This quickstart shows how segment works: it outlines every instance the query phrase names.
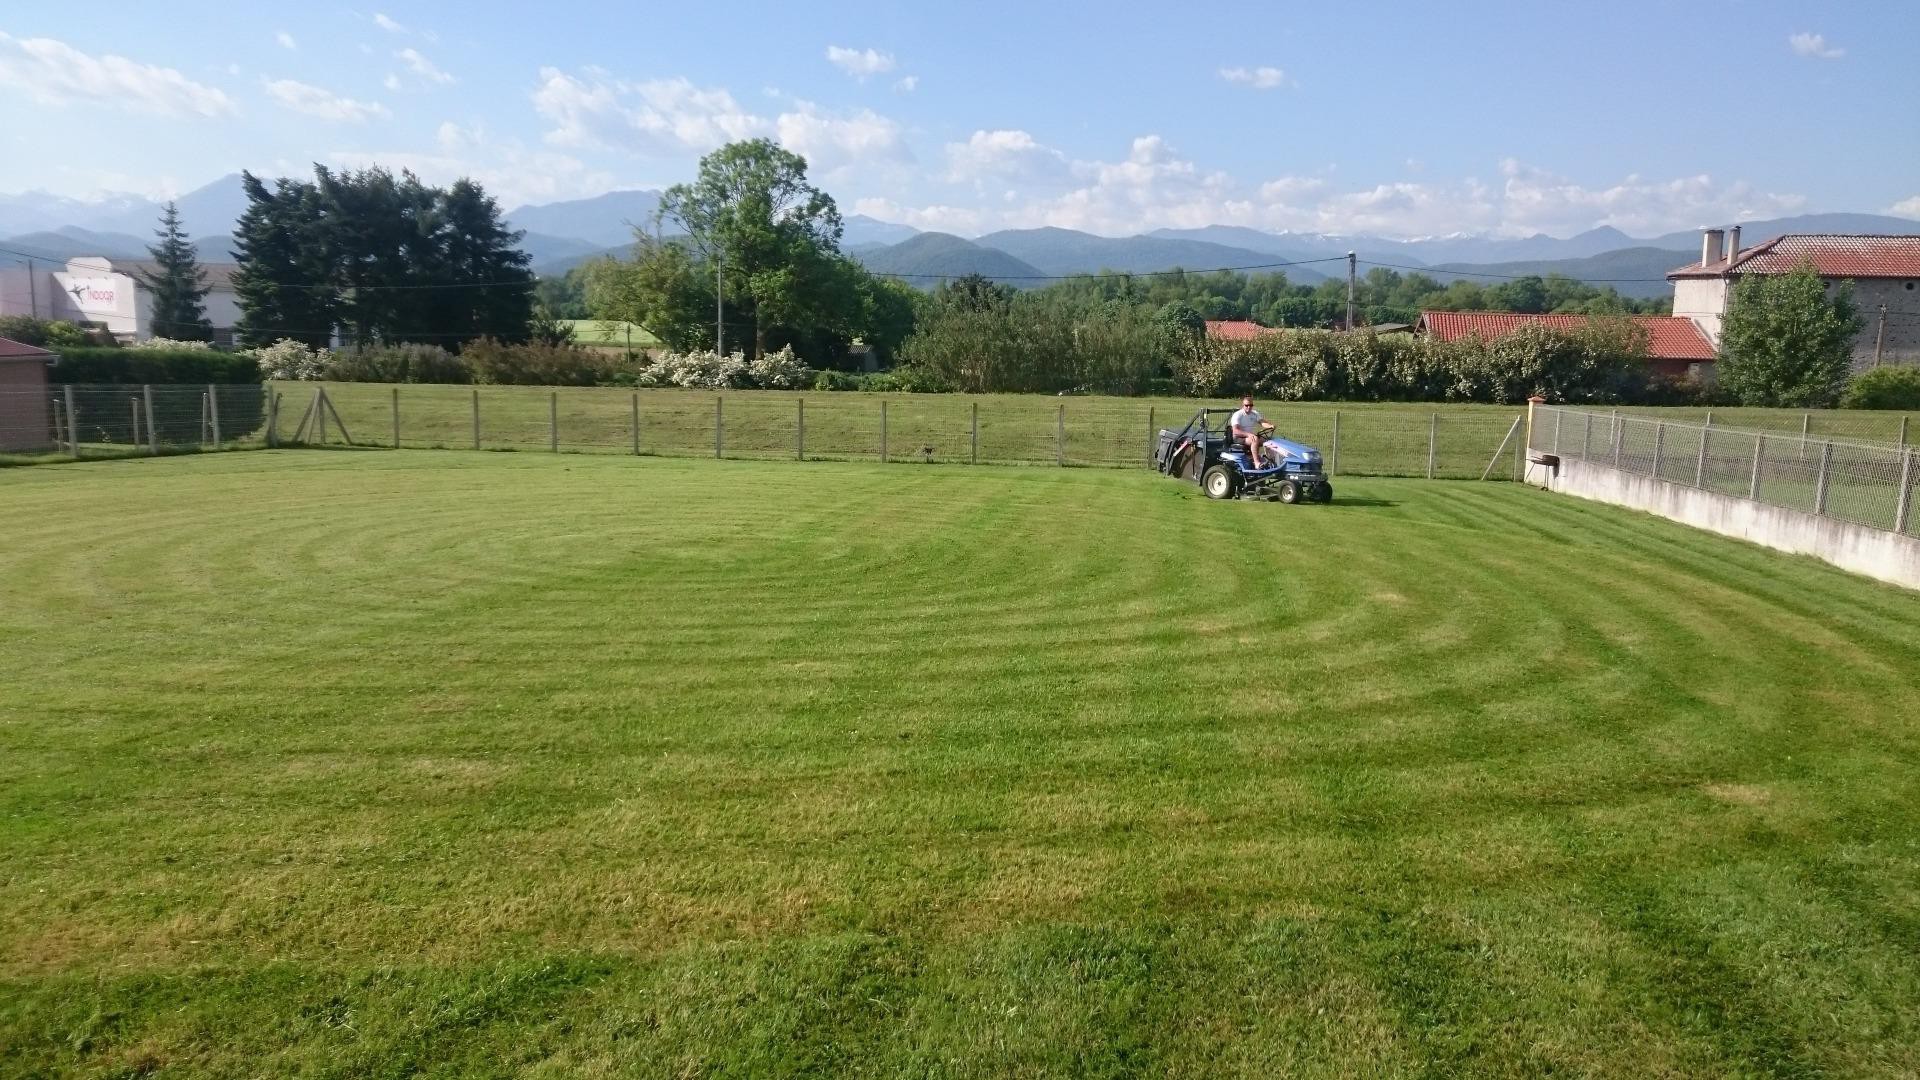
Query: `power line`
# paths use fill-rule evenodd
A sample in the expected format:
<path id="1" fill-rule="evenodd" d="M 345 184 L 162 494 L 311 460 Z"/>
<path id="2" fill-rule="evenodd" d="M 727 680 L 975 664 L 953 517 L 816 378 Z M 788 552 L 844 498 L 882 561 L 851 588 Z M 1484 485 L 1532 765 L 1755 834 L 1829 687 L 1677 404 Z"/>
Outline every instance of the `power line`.
<path id="1" fill-rule="evenodd" d="M 353 285 L 262 282 L 276 288 L 291 289 L 334 290 L 344 292 L 407 291 L 538 285 L 540 279 L 529 270 L 529 277 L 522 279 L 499 279 L 486 281 L 390 285 Z M 127 269 L 116 268 L 110 264 L 95 264 L 69 259 L 63 265 L 104 273 L 120 273 L 132 277 L 136 276 Z M 0 252 L 31 260 L 53 264 L 62 264 L 60 260 L 0 246 Z M 128 260 L 140 262 L 152 262 L 152 260 Z"/>
<path id="2" fill-rule="evenodd" d="M 1324 258 L 1224 267 L 1187 269 L 1179 268 L 1156 271 L 1139 271 L 1104 270 L 1055 275 L 979 275 L 993 281 L 1015 281 L 1036 280 L 1059 281 L 1111 277 L 1151 277 L 1194 275 L 1274 269 L 1330 262 L 1345 262 L 1345 255 Z M 900 273 L 867 271 L 872 277 L 889 279 L 922 279 L 949 280 L 972 276 L 969 274 L 939 273 Z"/>
<path id="3" fill-rule="evenodd" d="M 1430 276 L 1439 275 L 1461 277 L 1471 277 L 1504 280 L 1520 280 L 1528 278 L 1544 279 L 1548 275 L 1538 274 L 1503 274 L 1413 266 L 1372 261 L 1361 259 L 1360 265 L 1412 272 Z M 1580 283 L 1591 284 L 1666 283 L 1667 277 L 1651 278 L 1598 278 L 1561 274 L 1557 270 L 1549 272 Z"/>

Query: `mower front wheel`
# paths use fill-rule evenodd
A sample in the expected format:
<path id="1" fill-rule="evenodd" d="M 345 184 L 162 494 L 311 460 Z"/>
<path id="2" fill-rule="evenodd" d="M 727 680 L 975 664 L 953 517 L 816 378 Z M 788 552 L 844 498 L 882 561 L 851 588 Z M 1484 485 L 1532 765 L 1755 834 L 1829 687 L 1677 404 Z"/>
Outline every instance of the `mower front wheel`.
<path id="1" fill-rule="evenodd" d="M 1324 504 L 1331 503 L 1333 496 L 1333 489 L 1331 484 L 1327 482 L 1322 482 L 1317 485 L 1315 496 L 1317 501 Z"/>
<path id="2" fill-rule="evenodd" d="M 1294 480 L 1282 480 L 1278 486 L 1278 495 L 1281 502 L 1287 504 L 1293 504 L 1299 501 L 1301 494 L 1300 486 Z"/>
<path id="3" fill-rule="evenodd" d="M 1207 498 L 1221 500 L 1232 498 L 1236 493 L 1238 486 L 1238 477 L 1232 470 L 1224 466 L 1216 465 L 1207 470 L 1202 477 L 1202 486 Z"/>

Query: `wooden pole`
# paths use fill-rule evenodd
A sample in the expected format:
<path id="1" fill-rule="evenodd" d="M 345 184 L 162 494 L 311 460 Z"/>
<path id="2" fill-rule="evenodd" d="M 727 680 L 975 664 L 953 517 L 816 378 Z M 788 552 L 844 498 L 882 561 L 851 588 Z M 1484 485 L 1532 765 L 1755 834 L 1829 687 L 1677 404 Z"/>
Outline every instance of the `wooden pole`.
<path id="1" fill-rule="evenodd" d="M 970 464 L 978 464 L 979 436 L 978 411 L 978 404 L 975 400 L 970 407 Z"/>
<path id="2" fill-rule="evenodd" d="M 1805 460 L 1810 428 L 1810 412 L 1803 412 L 1799 452 L 1801 459 Z"/>
<path id="3" fill-rule="evenodd" d="M 880 430 L 879 434 L 880 460 L 884 463 L 888 461 L 888 417 L 887 402 L 883 399 L 880 403 Z"/>
<path id="4" fill-rule="evenodd" d="M 1591 459 L 1591 445 L 1592 423 L 1593 418 L 1591 413 L 1584 413 L 1584 427 L 1581 460 L 1585 462 Z"/>
<path id="5" fill-rule="evenodd" d="M 1911 519 L 1911 504 L 1912 500 L 1914 453 L 1903 449 L 1901 453 L 1902 458 L 1895 518 L 1895 532 L 1905 534 L 1908 530 Z"/>
<path id="6" fill-rule="evenodd" d="M 1749 494 L 1749 499 L 1759 502 L 1760 496 L 1764 456 L 1765 438 L 1763 434 L 1756 434 L 1755 439 Z"/>
<path id="7" fill-rule="evenodd" d="M 209 407 L 209 395 L 203 390 L 201 401 L 202 408 L 200 419 L 200 428 L 198 434 L 198 440 L 202 450 L 207 446 L 209 431 L 208 411 Z"/>
<path id="8" fill-rule="evenodd" d="M 392 445 L 394 449 L 399 449 L 401 445 L 400 396 L 399 387 L 395 385 L 391 391 L 391 405 Z"/>
<path id="9" fill-rule="evenodd" d="M 1438 417 L 1437 412 L 1430 415 L 1430 428 L 1428 453 L 1426 465 L 1426 479 L 1433 479 L 1435 474 L 1437 451 L 1437 425 Z"/>
<path id="10" fill-rule="evenodd" d="M 1341 411 L 1337 409 L 1333 412 L 1332 429 L 1331 454 L 1328 463 L 1328 476 L 1337 475 L 1339 470 L 1340 437 L 1341 433 Z"/>
<path id="11" fill-rule="evenodd" d="M 218 400 L 218 388 L 213 385 L 208 385 L 206 391 L 209 408 L 210 426 L 213 447 L 218 450 L 223 442 Z"/>
<path id="12" fill-rule="evenodd" d="M 473 449 L 477 451 L 482 448 L 480 394 L 477 388 L 472 391 L 471 402 L 471 417 L 472 443 Z"/>
<path id="13" fill-rule="evenodd" d="M 1705 470 L 1708 458 L 1709 445 L 1712 428 L 1712 411 L 1708 410 L 1700 435 L 1700 442 L 1696 464 L 1695 487 L 1704 488 Z"/>
<path id="14" fill-rule="evenodd" d="M 804 398 L 796 398 L 796 460 L 805 460 L 805 423 Z"/>
<path id="15" fill-rule="evenodd" d="M 558 453 L 559 447 L 557 413 L 557 391 L 550 391 L 549 400 L 550 442 L 550 452 Z"/>
<path id="16" fill-rule="evenodd" d="M 1903 450 L 1907 447 L 1908 443 L 1909 422 L 1910 416 L 1902 414 L 1900 421 L 1898 436 L 1898 444 Z"/>
<path id="17" fill-rule="evenodd" d="M 277 448 L 279 444 L 277 426 L 281 394 L 276 390 L 269 388 L 267 400 L 268 418 L 266 432 L 266 441 L 268 448 Z"/>
<path id="18" fill-rule="evenodd" d="M 131 420 L 131 429 L 130 444 L 137 447 L 141 440 L 140 413 L 139 398 L 130 396 L 129 401 Z"/>
<path id="19" fill-rule="evenodd" d="M 639 396 L 637 391 L 633 391 L 631 395 L 630 408 L 630 425 L 632 448 L 633 455 L 638 456 L 641 452 L 640 423 L 640 413 Z"/>
<path id="20" fill-rule="evenodd" d="M 69 447 L 72 457 L 77 460 L 82 456 L 78 425 L 79 416 L 73 386 L 69 384 L 64 387 L 64 397 Z"/>
<path id="21" fill-rule="evenodd" d="M 1155 408 L 1150 405 L 1148 418 L 1149 422 L 1148 428 L 1149 432 L 1148 449 L 1148 463 L 1150 467 L 1154 465 L 1157 452 L 1157 426 L 1155 420 Z"/>
<path id="22" fill-rule="evenodd" d="M 716 396 L 715 406 L 714 453 L 716 459 L 722 458 L 724 453 L 724 437 L 723 398 Z"/>
<path id="23" fill-rule="evenodd" d="M 1064 425 L 1065 406 L 1063 402 L 1057 406 L 1056 427 L 1056 465 L 1064 466 L 1064 444 L 1065 438 Z"/>
<path id="24" fill-rule="evenodd" d="M 324 386 L 316 387 L 314 406 L 317 424 L 317 444 L 324 446 L 327 442 L 327 435 L 326 396 Z"/>
<path id="25" fill-rule="evenodd" d="M 1655 436 L 1651 475 L 1656 479 L 1660 478 L 1664 445 L 1664 421 L 1655 421 Z"/>
<path id="26" fill-rule="evenodd" d="M 152 385 L 143 385 L 142 390 L 143 405 L 148 446 L 150 456 L 158 456 L 158 444 L 157 433 L 154 421 L 153 390 Z"/>
<path id="27" fill-rule="evenodd" d="M 1815 515 L 1824 515 L 1827 509 L 1830 472 L 1832 456 L 1832 442 L 1823 443 L 1817 476 L 1814 511 Z"/>

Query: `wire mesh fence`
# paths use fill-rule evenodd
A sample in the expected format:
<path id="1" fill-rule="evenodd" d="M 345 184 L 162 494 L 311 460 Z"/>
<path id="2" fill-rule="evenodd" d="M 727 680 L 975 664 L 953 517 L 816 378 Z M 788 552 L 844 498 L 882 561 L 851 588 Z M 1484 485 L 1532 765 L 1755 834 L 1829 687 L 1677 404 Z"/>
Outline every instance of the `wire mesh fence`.
<path id="1" fill-rule="evenodd" d="M 104 458 L 257 447 L 267 444 L 267 391 L 261 385 L 57 385 L 27 390 L 0 390 L 0 463 L 26 463 L 77 458 Z"/>
<path id="2" fill-rule="evenodd" d="M 1530 446 L 1536 452 L 1605 465 L 1629 473 L 1913 536 L 1915 486 L 1920 483 L 1920 455 L 1902 441 L 1883 443 L 1823 437 L 1795 429 L 1752 430 L 1719 425 L 1707 414 L 1699 422 L 1561 407 L 1542 407 L 1535 413 Z"/>
<path id="3" fill-rule="evenodd" d="M 891 395 L 832 393 L 362 384 L 275 383 L 278 445 L 315 444 L 740 458 L 1136 467 L 1148 464 L 1159 427 L 1181 428 L 1202 406 L 1218 410 L 1211 423 L 1221 426 L 1233 403 L 1018 395 Z M 1520 410 L 1482 406 L 1347 406 L 1283 403 L 1263 409 L 1285 436 L 1320 448 L 1338 474 L 1470 478 L 1515 476 L 1520 440 L 1506 441 Z"/>

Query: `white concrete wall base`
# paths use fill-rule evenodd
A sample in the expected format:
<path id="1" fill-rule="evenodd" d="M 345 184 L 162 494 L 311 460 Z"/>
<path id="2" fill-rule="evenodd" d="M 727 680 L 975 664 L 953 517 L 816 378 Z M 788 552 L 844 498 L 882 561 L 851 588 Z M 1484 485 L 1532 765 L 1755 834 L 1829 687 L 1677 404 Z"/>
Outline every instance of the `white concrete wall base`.
<path id="1" fill-rule="evenodd" d="M 1644 511 L 1688 525 L 1790 553 L 1810 555 L 1847 570 L 1920 591 L 1920 539 L 1909 536 L 1719 494 L 1582 461 L 1563 459 L 1557 469 L 1529 462 L 1525 476 L 1526 482 L 1564 494 Z"/>

